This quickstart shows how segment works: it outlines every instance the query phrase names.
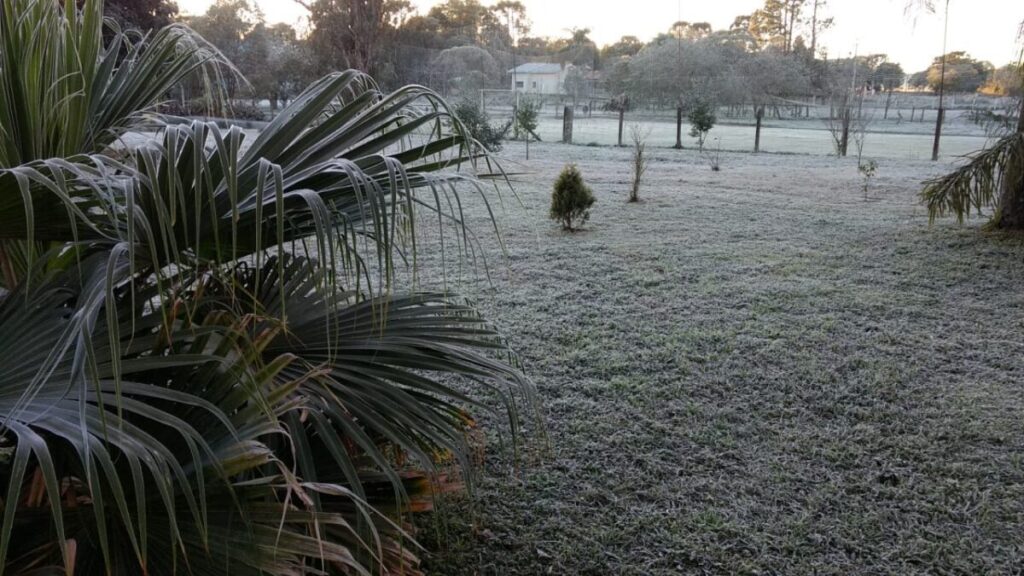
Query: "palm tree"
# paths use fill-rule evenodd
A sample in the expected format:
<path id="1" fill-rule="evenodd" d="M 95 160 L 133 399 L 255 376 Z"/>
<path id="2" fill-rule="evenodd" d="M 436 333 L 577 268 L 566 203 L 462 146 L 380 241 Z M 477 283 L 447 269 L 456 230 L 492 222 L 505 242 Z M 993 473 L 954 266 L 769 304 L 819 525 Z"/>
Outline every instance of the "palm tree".
<path id="1" fill-rule="evenodd" d="M 471 239 L 454 207 L 460 184 L 485 192 L 472 168 L 488 165 L 444 101 L 428 90 L 411 86 L 385 96 L 360 72 L 335 73 L 312 84 L 248 146 L 243 131 L 201 122 L 170 123 L 156 107 L 174 85 L 197 76 L 214 88 L 231 65 L 189 29 L 176 25 L 147 36 L 104 29 L 102 0 L 69 1 L 62 7 L 51 0 L 6 0 L 0 12 L 0 491 L 0 574 L 224 574 L 322 574 L 416 573 L 415 545 L 402 526 L 405 512 L 426 505 L 442 460 L 469 467 L 466 431 L 474 423 L 466 409 L 504 406 L 515 436 L 520 418 L 517 397 L 532 403 L 532 391 L 500 337 L 473 308 L 449 294 L 408 291 L 397 272 L 404 260 L 415 260 L 422 210 Z M 153 134 L 134 146 L 121 141 L 128 134 Z"/>

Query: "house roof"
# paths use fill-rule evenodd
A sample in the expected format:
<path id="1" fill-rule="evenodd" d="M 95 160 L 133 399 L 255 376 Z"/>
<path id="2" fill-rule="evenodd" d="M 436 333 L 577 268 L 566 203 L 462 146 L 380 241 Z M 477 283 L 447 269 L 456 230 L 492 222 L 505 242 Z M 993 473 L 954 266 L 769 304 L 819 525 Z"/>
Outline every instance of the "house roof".
<path id="1" fill-rule="evenodd" d="M 509 70 L 509 73 L 526 74 L 559 74 L 562 70 L 561 65 L 556 63 L 525 63 L 512 70 Z"/>

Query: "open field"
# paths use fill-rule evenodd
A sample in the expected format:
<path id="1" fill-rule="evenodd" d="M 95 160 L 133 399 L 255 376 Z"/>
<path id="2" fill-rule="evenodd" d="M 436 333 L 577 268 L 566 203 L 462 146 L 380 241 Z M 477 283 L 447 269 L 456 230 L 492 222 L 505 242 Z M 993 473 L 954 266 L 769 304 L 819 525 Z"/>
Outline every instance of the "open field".
<path id="1" fill-rule="evenodd" d="M 935 122 L 934 113 L 924 122 L 875 121 L 871 123 L 865 142 L 865 156 L 877 158 L 927 160 L 931 158 Z M 832 137 L 823 121 L 814 119 L 802 120 L 766 120 L 762 129 L 761 150 L 767 152 L 824 155 L 833 154 Z M 946 124 L 941 144 L 941 156 L 947 160 L 952 160 L 984 147 L 989 140 L 981 128 L 959 117 Z M 720 144 L 722 150 L 739 151 L 753 151 L 755 128 L 751 123 L 738 119 L 720 118 L 719 124 L 710 132 L 706 148 L 714 148 Z M 579 116 L 574 121 L 574 143 L 581 144 L 615 145 L 617 141 L 618 122 L 616 117 L 597 114 L 590 118 Z M 675 123 L 673 119 L 635 115 L 633 119 L 628 120 L 624 138 L 628 140 L 629 123 L 638 122 L 651 131 L 650 142 L 658 146 L 672 146 L 675 142 Z M 562 119 L 546 113 L 542 118 L 538 132 L 545 142 L 561 142 Z M 683 122 L 683 143 L 685 147 L 697 147 L 696 140 L 688 135 L 691 126 Z M 851 139 L 850 154 L 855 156 L 856 150 Z"/>
<path id="2" fill-rule="evenodd" d="M 657 149 L 640 205 L 625 204 L 629 153 L 623 149 L 535 145 L 524 171 L 516 187 L 526 209 L 510 208 L 502 217 L 509 253 L 495 264 L 492 281 L 468 280 L 461 286 L 508 335 L 540 390 L 550 449 L 532 431 L 519 474 L 510 473 L 512 459 L 489 438 L 485 468 L 472 496 L 449 498 L 427 523 L 441 528 L 428 568 L 432 574 L 520 576 L 542 574 L 1013 574 L 1024 565 L 1024 347 L 1024 245 L 1020 239 L 992 237 L 945 220 L 931 227 L 916 198 L 920 180 L 948 169 L 948 164 L 883 159 L 869 201 L 862 197 L 854 159 L 723 153 L 722 172 L 714 173 L 696 152 Z M 578 162 L 599 198 L 586 232 L 566 235 L 545 218 L 550 185 L 565 162 Z M 483 211 L 476 205 L 469 214 L 474 227 L 486 233 Z M 512 143 L 505 154 L 521 159 L 521 144 Z"/>
<path id="3" fill-rule="evenodd" d="M 938 100 L 934 96 L 903 94 L 894 96 L 887 119 L 884 112 L 885 95 L 868 96 L 863 106 L 862 114 L 867 126 L 864 152 L 867 157 L 912 160 L 931 159 Z M 780 110 L 780 118 L 768 115 L 764 118 L 761 139 L 761 151 L 777 153 L 827 155 L 833 153 L 833 141 L 825 119 L 831 113 L 828 104 L 820 104 L 806 109 L 810 117 L 792 118 L 787 109 Z M 984 127 L 971 120 L 971 109 L 1000 111 L 1005 104 L 1002 100 L 981 98 L 979 103 L 965 95 L 950 95 L 940 153 L 948 162 L 984 147 L 990 140 Z M 731 151 L 753 151 L 755 136 L 754 120 L 750 107 L 743 108 L 743 113 L 730 118 L 728 107 L 718 109 L 718 123 L 709 135 L 707 147 Z M 587 114 L 581 101 L 574 123 L 574 140 L 576 144 L 609 146 L 617 144 L 618 118 L 616 114 L 598 110 Z M 673 146 L 676 141 L 675 111 L 634 110 L 627 113 L 625 137 L 628 141 L 628 127 L 635 123 L 650 131 L 650 143 L 656 146 Z M 537 133 L 546 142 L 560 142 L 562 137 L 561 105 L 550 101 L 543 106 Z M 488 109 L 495 123 L 500 124 L 512 117 L 511 105 L 492 105 Z M 688 135 L 691 126 L 683 121 L 683 146 L 697 147 L 696 140 Z M 857 154 L 851 138 L 850 155 Z"/>

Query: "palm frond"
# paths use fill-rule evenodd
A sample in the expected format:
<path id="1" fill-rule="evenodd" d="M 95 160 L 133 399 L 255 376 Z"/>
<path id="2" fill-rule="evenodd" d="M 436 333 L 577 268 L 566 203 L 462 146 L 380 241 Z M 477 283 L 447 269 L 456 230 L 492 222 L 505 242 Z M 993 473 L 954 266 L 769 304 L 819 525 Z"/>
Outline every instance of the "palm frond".
<path id="1" fill-rule="evenodd" d="M 186 27 L 177 24 L 145 37 L 116 30 L 108 42 L 103 39 L 103 2 L 87 0 L 78 11 L 72 1 L 64 10 L 56 10 L 55 3 L 32 0 L 7 0 L 0 14 L 0 167 L 10 167 L 45 158 L 68 157 L 82 153 L 103 151 L 127 131 L 138 127 L 175 86 L 196 73 L 215 79 L 232 68 L 215 49 Z"/>
<path id="2" fill-rule="evenodd" d="M 948 174 L 927 182 L 921 194 L 922 202 L 927 206 L 930 220 L 950 214 L 955 215 L 960 223 L 973 214 L 981 215 L 984 209 L 997 207 L 1005 190 L 1006 178 L 1013 179 L 1018 186 L 1024 172 L 1024 133 L 1017 132 L 1001 139 L 993 146 L 970 157 L 967 163 Z"/>
<path id="3" fill-rule="evenodd" d="M 126 131 L 139 130 L 171 86 L 196 72 L 220 73 L 220 55 L 184 27 L 171 27 L 145 39 L 115 31 L 111 43 L 102 43 L 102 2 L 86 0 L 79 12 L 74 1 L 12 0 L 0 9 L 0 280 L 0 447 L 0 488 L 5 504 L 0 535 L 0 573 L 187 573 L 306 574 L 415 573 L 414 546 L 399 521 L 431 489 L 440 456 L 469 468 L 469 409 L 504 409 L 516 446 L 522 398 L 533 407 L 534 392 L 500 337 L 471 306 L 448 294 L 421 294 L 402 289 L 396 270 L 405 263 L 416 266 L 418 224 L 425 215 L 443 233 L 454 227 L 458 253 L 475 257 L 478 247 L 462 215 L 462 188 L 475 191 L 490 211 L 490 195 L 480 178 L 503 177 L 436 93 L 418 86 L 383 95 L 370 77 L 352 71 L 329 75 L 307 89 L 249 145 L 243 130 L 199 122 L 170 125 L 156 121 L 159 134 L 131 147 L 117 140 Z"/>

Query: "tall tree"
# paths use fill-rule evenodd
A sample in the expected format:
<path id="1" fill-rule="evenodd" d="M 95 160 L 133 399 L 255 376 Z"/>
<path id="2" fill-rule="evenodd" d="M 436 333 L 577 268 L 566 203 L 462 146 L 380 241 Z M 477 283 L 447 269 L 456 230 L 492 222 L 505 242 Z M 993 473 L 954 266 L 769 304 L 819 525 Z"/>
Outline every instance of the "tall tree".
<path id="1" fill-rule="evenodd" d="M 964 51 L 956 51 L 935 58 L 932 64 L 927 71 L 928 85 L 937 92 L 947 91 L 958 92 L 975 92 L 984 84 L 994 69 L 990 63 L 974 59 Z"/>
<path id="2" fill-rule="evenodd" d="M 259 60 L 259 56 L 255 54 L 245 57 L 246 47 L 244 46 L 246 38 L 256 27 L 263 25 L 263 15 L 247 0 L 216 0 L 203 15 L 188 17 L 185 22 L 219 50 L 230 61 L 237 64 Z M 233 75 L 224 78 L 228 93 L 231 97 L 242 96 L 250 96 L 251 92 L 242 87 L 246 84 Z M 249 51 L 262 50 L 263 46 L 257 43 L 249 46 Z M 238 93 L 241 88 L 242 94 Z"/>
<path id="3" fill-rule="evenodd" d="M 669 31 L 671 35 L 680 40 L 695 40 L 708 37 L 712 32 L 712 26 L 707 22 L 698 22 L 692 23 L 685 21 L 678 21 L 673 24 Z"/>
<path id="4" fill-rule="evenodd" d="M 312 29 L 309 38 L 310 44 L 320 60 L 322 69 L 350 68 L 366 72 L 382 80 L 380 72 L 388 69 L 387 55 L 397 30 L 413 10 L 408 0 L 309 0 L 294 0 L 309 10 Z"/>
<path id="5" fill-rule="evenodd" d="M 525 37 L 530 33 L 531 23 L 527 16 L 525 6 L 519 0 L 502 0 L 490 8 L 494 21 L 501 24 L 500 28 L 506 37 L 510 48 L 514 46 L 517 39 Z"/>
<path id="6" fill-rule="evenodd" d="M 586 66 L 595 69 L 599 68 L 600 60 L 600 53 L 595 42 L 590 38 L 591 30 L 587 28 L 578 28 L 574 27 L 566 30 L 569 34 L 568 38 L 563 38 L 555 43 L 558 50 L 558 58 L 563 62 L 567 62 L 579 66 Z"/>
<path id="7" fill-rule="evenodd" d="M 994 96 L 1007 96 L 1020 98 L 1023 95 L 1021 82 L 1019 82 L 1020 75 L 1024 73 L 1019 64 L 1009 64 L 994 70 L 989 76 L 981 90 L 983 93 Z"/>
<path id="8" fill-rule="evenodd" d="M 430 9 L 429 15 L 438 22 L 442 33 L 449 41 L 449 46 L 455 46 L 469 44 L 479 45 L 483 44 L 488 30 L 492 31 L 500 29 L 498 22 L 491 10 L 476 0 L 447 0 Z"/>
<path id="9" fill-rule="evenodd" d="M 786 46 L 785 33 L 785 25 L 781 11 L 781 2 L 777 0 L 766 0 L 764 8 L 757 10 L 750 15 L 748 22 L 748 30 L 757 43 L 759 48 L 774 47 L 785 50 Z"/>
<path id="10" fill-rule="evenodd" d="M 185 22 L 220 50 L 230 61 L 241 61 L 242 45 L 246 36 L 258 25 L 263 24 L 263 15 L 247 0 L 216 0 L 203 15 L 189 17 Z"/>
<path id="11" fill-rule="evenodd" d="M 644 43 L 639 40 L 636 36 L 623 36 L 620 40 L 613 44 L 607 45 L 602 49 L 602 58 L 606 60 L 611 60 L 624 57 L 632 57 L 639 53 L 644 47 Z"/>
<path id="12" fill-rule="evenodd" d="M 166 26 L 175 21 L 178 16 L 178 7 L 175 1 L 169 0 L 106 0 L 104 4 L 104 15 L 117 21 L 122 28 L 132 28 L 147 31 L 155 30 Z M 85 0 L 78 0 L 78 5 L 81 9 Z"/>
<path id="13" fill-rule="evenodd" d="M 298 93 L 313 79 L 313 72 L 307 48 L 297 37 L 296 31 L 289 25 L 280 23 L 268 26 L 260 22 L 244 37 L 240 59 L 235 63 L 249 81 L 255 96 L 268 99 L 272 110 L 276 110 L 281 103 L 285 103 Z"/>
<path id="14" fill-rule="evenodd" d="M 748 30 L 758 41 L 762 48 L 772 46 L 780 48 L 787 53 L 793 51 L 797 26 L 800 22 L 800 15 L 808 0 L 765 0 L 763 7 L 751 14 L 748 23 Z"/>
<path id="15" fill-rule="evenodd" d="M 808 22 L 811 41 L 810 48 L 812 57 L 818 58 L 817 48 L 820 35 L 834 25 L 834 19 L 831 17 L 824 17 L 823 12 L 827 4 L 827 0 L 811 0 L 812 4 L 810 18 Z"/>

